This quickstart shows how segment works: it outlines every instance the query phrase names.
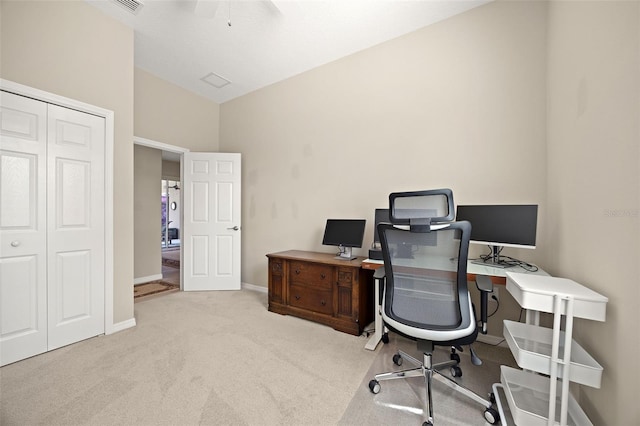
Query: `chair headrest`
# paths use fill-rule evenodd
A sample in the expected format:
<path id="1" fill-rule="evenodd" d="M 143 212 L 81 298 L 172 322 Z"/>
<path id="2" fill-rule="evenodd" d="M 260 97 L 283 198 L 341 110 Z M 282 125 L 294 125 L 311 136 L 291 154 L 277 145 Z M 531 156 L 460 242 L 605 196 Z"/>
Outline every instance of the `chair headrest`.
<path id="1" fill-rule="evenodd" d="M 441 189 L 404 192 L 397 192 L 389 194 L 389 216 L 392 224 L 396 224 L 409 225 L 414 232 L 429 232 L 431 224 L 435 223 L 450 222 L 454 221 L 455 213 L 452 189 Z"/>

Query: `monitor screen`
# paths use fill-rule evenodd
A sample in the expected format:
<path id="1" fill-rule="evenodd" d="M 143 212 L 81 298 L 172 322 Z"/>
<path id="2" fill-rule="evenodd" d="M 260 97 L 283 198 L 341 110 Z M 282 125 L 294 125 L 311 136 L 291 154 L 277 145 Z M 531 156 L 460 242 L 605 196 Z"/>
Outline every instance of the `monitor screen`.
<path id="1" fill-rule="evenodd" d="M 327 245 L 349 247 L 362 247 L 366 220 L 362 219 L 327 219 L 322 245 Z"/>
<path id="2" fill-rule="evenodd" d="M 378 223 L 389 223 L 391 222 L 389 214 L 389 209 L 384 209 L 378 208 L 380 209 L 375 209 L 374 224 L 374 243 L 379 243 L 380 241 L 379 235 L 377 229 Z"/>
<path id="3" fill-rule="evenodd" d="M 471 237 L 471 242 L 493 246 L 502 246 L 528 248 L 535 248 L 536 242 L 537 214 L 538 205 L 458 205 L 456 220 L 460 221 L 465 220 L 470 222 L 472 226 Z"/>

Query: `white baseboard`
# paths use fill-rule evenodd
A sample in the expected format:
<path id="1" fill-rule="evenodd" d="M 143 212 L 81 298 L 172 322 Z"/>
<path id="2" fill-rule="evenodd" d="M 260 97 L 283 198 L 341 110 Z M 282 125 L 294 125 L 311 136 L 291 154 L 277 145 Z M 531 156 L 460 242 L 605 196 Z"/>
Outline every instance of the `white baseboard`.
<path id="1" fill-rule="evenodd" d="M 477 341 L 491 345 L 503 347 L 508 347 L 508 346 L 505 340 L 502 336 L 485 335 L 479 333 L 476 339 Z"/>
<path id="2" fill-rule="evenodd" d="M 136 322 L 135 318 L 131 318 L 131 319 L 123 321 L 118 323 L 114 323 L 110 329 L 111 330 L 105 330 L 105 335 L 111 334 L 128 329 L 136 326 Z"/>
<path id="3" fill-rule="evenodd" d="M 268 290 L 266 287 L 260 286 L 255 285 L 246 283 L 241 283 L 241 286 L 242 288 L 247 290 L 260 292 L 265 294 L 269 291 Z"/>
<path id="4" fill-rule="evenodd" d="M 163 278 L 162 274 L 155 274 L 157 275 L 145 276 L 147 277 L 134 278 L 134 285 L 144 284 L 145 283 L 153 281 L 160 280 Z"/>

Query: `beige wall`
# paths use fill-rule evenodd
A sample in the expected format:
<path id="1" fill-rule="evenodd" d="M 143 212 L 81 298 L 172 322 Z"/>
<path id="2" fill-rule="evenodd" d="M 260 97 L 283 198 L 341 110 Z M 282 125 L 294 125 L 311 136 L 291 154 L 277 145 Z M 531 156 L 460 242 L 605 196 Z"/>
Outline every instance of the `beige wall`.
<path id="1" fill-rule="evenodd" d="M 372 240 L 374 208 L 387 206 L 389 192 L 396 191 L 451 187 L 457 203 L 537 203 L 541 208 L 540 228 L 545 228 L 546 166 L 545 124 L 546 90 L 546 4 L 540 3 L 511 2 L 491 4 L 329 64 L 221 105 L 221 150 L 243 153 L 243 281 L 260 286 L 267 286 L 267 253 L 294 248 L 329 252 L 335 248 L 320 245 L 326 218 L 366 218 L 367 222 L 365 246 L 355 253 L 364 256 Z M 547 246 L 542 232 L 538 250 L 509 253 L 536 262 Z"/>
<path id="2" fill-rule="evenodd" d="M 217 152 L 219 147 L 219 105 L 204 98 L 159 78 L 141 69 L 135 68 L 135 121 L 134 126 L 135 136 L 189 149 L 190 151 Z"/>
<path id="3" fill-rule="evenodd" d="M 114 146 L 114 166 L 117 171 L 114 175 L 114 245 L 114 323 L 122 322 L 133 318 L 133 293 L 132 289 L 133 269 L 133 150 L 132 146 L 133 126 L 133 33 L 131 29 L 107 17 L 84 2 L 16 1 L 1 1 L 1 45 L 2 59 L 0 67 L 0 76 L 5 79 L 114 111 L 115 115 Z"/>
<path id="4" fill-rule="evenodd" d="M 181 179 L 180 172 L 180 163 L 174 161 L 162 160 L 162 179 L 174 180 L 178 181 Z"/>
<path id="5" fill-rule="evenodd" d="M 157 276 L 162 274 L 161 257 L 161 187 L 162 163 L 161 151 L 143 146 L 135 145 L 134 150 L 134 279 Z"/>
<path id="6" fill-rule="evenodd" d="M 640 334 L 637 327 L 637 306 L 640 299 L 640 242 L 640 8 L 638 2 L 559 2 L 551 2 L 549 18 L 548 201 L 549 226 L 547 232 L 549 250 L 545 263 L 554 274 L 569 277 L 607 296 L 609 300 L 606 323 L 577 322 L 578 341 L 604 366 L 602 389 L 582 388 L 581 403 L 595 425 L 640 425 L 640 409 L 638 403 L 640 376 L 634 363 L 640 350 Z"/>

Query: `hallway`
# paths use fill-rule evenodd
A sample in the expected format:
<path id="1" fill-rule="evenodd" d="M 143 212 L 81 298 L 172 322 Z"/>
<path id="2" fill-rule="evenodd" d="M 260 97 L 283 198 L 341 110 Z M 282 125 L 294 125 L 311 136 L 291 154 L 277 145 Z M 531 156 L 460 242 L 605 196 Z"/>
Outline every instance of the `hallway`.
<path id="1" fill-rule="evenodd" d="M 162 281 L 164 281 L 173 284 L 180 285 L 180 271 L 179 267 L 168 266 L 163 264 L 162 267 L 162 273 L 163 277 Z"/>

